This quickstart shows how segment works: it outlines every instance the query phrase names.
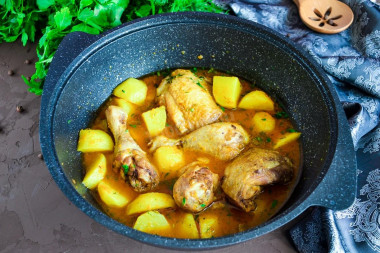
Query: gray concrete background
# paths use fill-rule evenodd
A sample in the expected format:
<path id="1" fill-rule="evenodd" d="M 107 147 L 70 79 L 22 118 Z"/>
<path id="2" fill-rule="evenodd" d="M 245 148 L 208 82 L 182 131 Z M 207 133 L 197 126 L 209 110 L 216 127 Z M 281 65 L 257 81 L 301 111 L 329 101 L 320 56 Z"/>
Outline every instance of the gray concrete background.
<path id="1" fill-rule="evenodd" d="M 97 223 L 83 213 L 64 196 L 51 177 L 45 163 L 37 157 L 41 152 L 39 140 L 39 113 L 41 97 L 32 94 L 27 91 L 27 87 L 21 79 L 21 75 L 32 76 L 34 69 L 34 63 L 37 59 L 35 51 L 35 45 L 29 45 L 24 48 L 19 41 L 14 43 L 0 43 L 0 205 L 0 252 L 153 252 L 157 253 L 170 251 L 143 244 L 118 234 Z M 235 246 L 206 252 L 258 252 L 273 253 L 277 252 L 286 253 L 295 251 L 286 237 L 285 227 L 263 236 Z M 19 104 L 26 110 L 21 114 L 15 110 Z M 13 76 L 8 76 L 8 69 L 15 72 Z M 33 64 L 26 64 L 24 60 L 31 60 Z"/>

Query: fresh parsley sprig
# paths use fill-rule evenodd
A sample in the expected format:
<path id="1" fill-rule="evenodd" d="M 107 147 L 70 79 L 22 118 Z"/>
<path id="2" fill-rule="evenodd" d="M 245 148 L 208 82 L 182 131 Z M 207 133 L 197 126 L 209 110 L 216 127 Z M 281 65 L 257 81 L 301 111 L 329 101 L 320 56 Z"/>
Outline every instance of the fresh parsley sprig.
<path id="1" fill-rule="evenodd" d="M 97 34 L 126 22 L 134 19 L 167 12 L 190 11 L 199 11 L 220 13 L 225 12 L 222 8 L 217 6 L 210 0 L 136 0 L 132 1 L 126 0 L 28 0 L 24 1 L 20 0 L 13 1 L 5 0 L 0 0 L 0 42 L 12 42 L 20 38 L 24 46 L 29 41 L 34 42 L 36 37 L 41 35 L 37 48 L 37 52 L 38 60 L 35 64 L 36 71 L 29 80 L 23 76 L 22 77 L 25 82 L 29 87 L 29 91 L 38 95 L 42 94 L 43 83 L 47 74 L 48 69 L 59 44 L 68 33 L 79 31 L 91 34 Z"/>

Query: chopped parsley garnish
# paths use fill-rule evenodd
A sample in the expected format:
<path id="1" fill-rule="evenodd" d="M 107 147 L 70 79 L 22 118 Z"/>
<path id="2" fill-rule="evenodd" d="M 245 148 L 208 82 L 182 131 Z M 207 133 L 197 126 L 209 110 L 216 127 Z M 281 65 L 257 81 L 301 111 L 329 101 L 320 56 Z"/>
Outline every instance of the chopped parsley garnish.
<path id="1" fill-rule="evenodd" d="M 189 110 L 190 112 L 194 112 L 194 108 L 190 108 Z"/>
<path id="2" fill-rule="evenodd" d="M 182 205 L 185 205 L 186 201 L 186 198 L 183 198 L 182 201 Z"/>
<path id="3" fill-rule="evenodd" d="M 198 80 L 196 84 L 202 88 L 205 89 L 201 84 Z"/>
<path id="4" fill-rule="evenodd" d="M 256 136 L 256 140 L 260 142 L 264 141 L 263 140 L 262 138 L 258 136 L 257 138 Z"/>
<path id="5" fill-rule="evenodd" d="M 286 130 L 288 131 L 287 132 L 293 133 L 297 131 L 296 130 L 291 128 L 290 128 Z"/>
<path id="6" fill-rule="evenodd" d="M 123 165 L 122 165 L 124 172 L 124 173 L 126 176 L 129 170 L 129 166 L 125 164 Z"/>
<path id="7" fill-rule="evenodd" d="M 130 130 L 126 129 L 125 132 L 128 132 Z"/>
<path id="8" fill-rule="evenodd" d="M 70 121 L 69 119 L 67 123 L 70 124 L 72 122 L 71 118 Z"/>
<path id="9" fill-rule="evenodd" d="M 280 111 L 282 112 L 278 112 L 273 116 L 276 116 L 274 117 L 279 119 L 282 118 L 287 118 L 290 116 L 284 111 Z"/>
<path id="10" fill-rule="evenodd" d="M 170 173 L 168 171 L 164 176 L 165 179 Z"/>
<path id="11" fill-rule="evenodd" d="M 166 123 L 166 127 L 169 127 L 171 125 L 168 123 Z"/>
<path id="12" fill-rule="evenodd" d="M 260 120 L 265 121 L 266 121 L 266 118 L 263 118 Z"/>
<path id="13" fill-rule="evenodd" d="M 123 93 L 125 93 L 125 90 L 122 90 Z"/>
<path id="14" fill-rule="evenodd" d="M 271 138 L 268 137 L 266 140 L 266 142 L 269 142 L 267 143 L 271 142 Z"/>
<path id="15" fill-rule="evenodd" d="M 136 124 L 130 124 L 128 125 L 134 128 L 138 127 L 137 126 Z"/>
<path id="16" fill-rule="evenodd" d="M 200 205 L 203 209 L 206 205 L 204 204 L 200 204 Z"/>
<path id="17" fill-rule="evenodd" d="M 271 209 L 275 208 L 277 206 L 278 202 L 278 200 L 273 200 L 271 205 Z"/>
<path id="18" fill-rule="evenodd" d="M 219 106 L 223 112 L 225 112 L 225 108 L 221 106 Z"/>
<path id="19" fill-rule="evenodd" d="M 208 73 L 211 73 L 215 72 L 214 68 L 210 68 L 208 71 Z"/>
<path id="20" fill-rule="evenodd" d="M 198 71 L 196 67 L 195 66 L 192 70 L 191 68 L 191 72 L 195 74 L 196 72 L 197 74 L 197 70 Z"/>

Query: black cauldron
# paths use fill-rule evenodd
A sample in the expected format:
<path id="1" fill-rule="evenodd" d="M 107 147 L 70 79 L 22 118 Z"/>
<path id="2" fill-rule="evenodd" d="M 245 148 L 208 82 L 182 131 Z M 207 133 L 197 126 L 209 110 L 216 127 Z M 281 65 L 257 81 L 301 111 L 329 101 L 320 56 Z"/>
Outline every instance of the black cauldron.
<path id="1" fill-rule="evenodd" d="M 131 22 L 100 35 L 95 36 L 77 32 L 67 35 L 60 45 L 51 64 L 42 95 L 40 125 L 40 139 L 44 158 L 54 180 L 68 198 L 81 210 L 98 222 L 119 233 L 142 242 L 162 247 L 181 249 L 206 249 L 227 246 L 254 238 L 276 229 L 293 219 L 311 206 L 322 206 L 335 210 L 346 208 L 353 202 L 356 184 L 356 159 L 348 124 L 334 89 L 323 71 L 310 56 L 284 36 L 258 24 L 228 15 L 187 12 L 189 13 L 164 14 Z M 104 214 L 95 200 L 82 184 L 82 166 L 80 153 L 76 151 L 79 130 L 86 127 L 94 117 L 98 108 L 111 94 L 113 89 L 122 81 L 130 77 L 139 77 L 153 72 L 170 68 L 189 68 L 192 67 L 210 67 L 226 72 L 230 72 L 249 81 L 255 80 L 258 85 L 281 103 L 292 118 L 297 129 L 302 132 L 303 169 L 299 181 L 290 198 L 277 215 L 263 224 L 250 230 L 218 238 L 193 240 L 169 238 L 148 234 L 135 230 L 116 221 Z M 204 59 L 197 59 L 200 54 Z"/>

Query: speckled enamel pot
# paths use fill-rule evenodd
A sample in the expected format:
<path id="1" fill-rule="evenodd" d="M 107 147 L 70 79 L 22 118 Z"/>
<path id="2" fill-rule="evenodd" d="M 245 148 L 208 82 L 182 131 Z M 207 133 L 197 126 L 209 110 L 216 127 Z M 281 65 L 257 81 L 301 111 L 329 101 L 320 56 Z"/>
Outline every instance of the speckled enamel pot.
<path id="1" fill-rule="evenodd" d="M 336 210 L 348 207 L 354 199 L 356 177 L 355 172 L 356 166 L 355 155 L 347 122 L 334 89 L 323 71 L 310 56 L 288 39 L 275 32 L 255 23 L 227 15 L 199 13 L 177 13 L 156 16 L 131 22 L 103 34 L 96 36 L 80 33 L 69 34 L 62 42 L 52 62 L 44 88 L 41 106 L 40 131 L 41 146 L 46 163 L 56 183 L 71 201 L 90 217 L 107 227 L 119 233 L 142 242 L 162 247 L 181 249 L 206 249 L 227 246 L 248 240 L 272 231 L 293 219 L 312 205 L 324 206 Z M 102 212 L 99 206 L 81 183 L 83 177 L 80 153 L 76 151 L 79 130 L 86 127 L 94 117 L 97 109 L 110 95 L 112 91 L 121 81 L 130 77 L 138 77 L 159 70 L 182 67 L 210 67 L 231 73 L 252 81 L 281 102 L 294 120 L 294 124 L 302 133 L 303 167 L 299 182 L 290 199 L 276 216 L 264 224 L 247 231 L 218 238 L 191 240 L 168 238 L 142 233 L 113 220 Z"/>

